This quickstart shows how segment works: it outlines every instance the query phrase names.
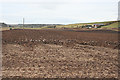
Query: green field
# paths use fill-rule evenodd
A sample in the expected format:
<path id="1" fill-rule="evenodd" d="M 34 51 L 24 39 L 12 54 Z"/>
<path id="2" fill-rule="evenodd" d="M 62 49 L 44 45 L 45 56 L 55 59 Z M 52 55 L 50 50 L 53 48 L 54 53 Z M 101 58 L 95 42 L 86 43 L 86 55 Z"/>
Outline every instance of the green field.
<path id="1" fill-rule="evenodd" d="M 77 29 L 82 29 L 82 26 L 85 26 L 85 25 L 104 24 L 105 26 L 101 26 L 101 28 L 99 28 L 99 29 L 118 29 L 118 27 L 120 27 L 120 21 L 105 21 L 105 22 L 92 22 L 92 23 L 76 23 L 76 24 L 68 24 L 68 25 L 56 25 L 56 27 L 53 26 L 43 26 L 43 27 L 39 27 L 39 28 L 29 28 L 29 27 L 25 27 L 23 28 L 23 27 L 21 28 L 21 27 L 15 27 L 11 29 L 54 29 L 54 28 L 74 28 L 74 29 L 77 28 Z M 10 28 L 9 27 L 3 27 L 1 30 L 9 30 Z M 95 29 L 95 28 L 92 28 L 92 29 Z M 97 29 L 98 29 L 98 28 Z"/>
<path id="2" fill-rule="evenodd" d="M 118 24 L 120 24 L 120 22 L 118 21 L 106 21 L 104 22 L 99 22 L 85 23 L 79 23 L 75 24 L 61 25 L 57 26 L 57 28 L 80 28 L 82 26 L 87 25 L 100 24 L 105 24 L 103 25 L 108 24 L 110 25 L 105 26 L 100 27 L 102 28 L 118 28 Z M 112 24 L 109 24 L 110 23 Z"/>
<path id="3" fill-rule="evenodd" d="M 103 28 L 116 28 L 120 27 L 120 22 L 116 22 L 107 26 L 103 26 Z"/>

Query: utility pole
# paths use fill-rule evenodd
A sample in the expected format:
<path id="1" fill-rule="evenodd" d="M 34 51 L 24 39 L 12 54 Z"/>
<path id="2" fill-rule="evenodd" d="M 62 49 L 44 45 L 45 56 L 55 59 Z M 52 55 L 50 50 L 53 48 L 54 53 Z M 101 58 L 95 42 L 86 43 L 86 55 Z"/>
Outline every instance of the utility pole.
<path id="1" fill-rule="evenodd" d="M 120 0 L 118 3 L 118 20 L 120 20 Z"/>
<path id="2" fill-rule="evenodd" d="M 25 20 L 23 17 L 23 27 L 24 29 L 24 24 Z"/>

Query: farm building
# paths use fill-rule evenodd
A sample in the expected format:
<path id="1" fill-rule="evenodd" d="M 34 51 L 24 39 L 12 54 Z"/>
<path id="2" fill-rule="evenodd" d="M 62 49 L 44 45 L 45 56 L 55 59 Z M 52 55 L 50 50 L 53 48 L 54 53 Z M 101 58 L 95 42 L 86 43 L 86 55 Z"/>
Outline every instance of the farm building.
<path id="1" fill-rule="evenodd" d="M 89 29 L 94 27 L 91 25 L 86 25 L 86 28 L 90 28 Z"/>
<path id="2" fill-rule="evenodd" d="M 93 26 L 92 24 L 93 28 L 101 28 L 99 27 L 104 26 L 104 24 L 93 24 Z"/>
<path id="3" fill-rule="evenodd" d="M 82 28 L 89 28 L 87 29 L 94 28 L 100 28 L 100 27 L 105 25 L 103 24 L 96 24 L 90 25 L 91 24 L 82 26 Z"/>
<path id="4" fill-rule="evenodd" d="M 0 23 L 0 27 L 8 27 L 8 25 L 4 23 Z"/>

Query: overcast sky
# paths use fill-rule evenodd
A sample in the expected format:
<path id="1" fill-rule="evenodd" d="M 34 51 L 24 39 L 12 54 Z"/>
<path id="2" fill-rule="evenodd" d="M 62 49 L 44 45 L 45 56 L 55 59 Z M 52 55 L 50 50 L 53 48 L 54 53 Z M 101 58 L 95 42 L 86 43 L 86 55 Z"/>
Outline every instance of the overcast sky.
<path id="1" fill-rule="evenodd" d="M 78 23 L 89 22 L 93 22 L 106 21 L 117 20 L 118 14 L 118 1 L 120 0 L 0 0 L 0 22 L 11 23 L 11 24 L 15 23 L 17 24 L 22 23 L 22 19 L 24 16 L 25 20 L 25 23 L 31 23 L 36 24 L 34 23 L 45 24 L 65 24 Z"/>

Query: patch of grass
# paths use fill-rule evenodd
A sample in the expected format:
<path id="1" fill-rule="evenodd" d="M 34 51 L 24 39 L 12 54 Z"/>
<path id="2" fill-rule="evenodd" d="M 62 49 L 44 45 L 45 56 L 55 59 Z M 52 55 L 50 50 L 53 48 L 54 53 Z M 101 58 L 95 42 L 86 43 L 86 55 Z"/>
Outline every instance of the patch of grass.
<path id="1" fill-rule="evenodd" d="M 120 27 L 120 22 L 115 22 L 115 23 L 105 26 L 101 27 L 104 28 L 116 28 Z"/>
<path id="2" fill-rule="evenodd" d="M 11 29 L 8 27 L 2 27 L 1 26 L 0 31 L 9 30 Z"/>

